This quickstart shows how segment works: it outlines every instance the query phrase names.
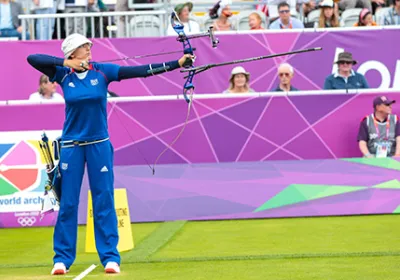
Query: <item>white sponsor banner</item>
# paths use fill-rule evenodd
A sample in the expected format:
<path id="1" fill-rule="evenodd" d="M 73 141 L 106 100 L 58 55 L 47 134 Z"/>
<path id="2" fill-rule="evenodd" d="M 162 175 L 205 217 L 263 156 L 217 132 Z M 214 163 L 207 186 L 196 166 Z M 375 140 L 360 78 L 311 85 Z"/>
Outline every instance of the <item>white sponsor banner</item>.
<path id="1" fill-rule="evenodd" d="M 43 199 L 43 192 L 20 192 L 10 195 L 0 196 L 0 213 L 14 212 L 37 211 L 41 211 Z M 54 198 L 51 198 L 51 202 L 53 206 L 56 206 L 56 202 Z M 54 210 L 58 211 L 58 207 Z"/>

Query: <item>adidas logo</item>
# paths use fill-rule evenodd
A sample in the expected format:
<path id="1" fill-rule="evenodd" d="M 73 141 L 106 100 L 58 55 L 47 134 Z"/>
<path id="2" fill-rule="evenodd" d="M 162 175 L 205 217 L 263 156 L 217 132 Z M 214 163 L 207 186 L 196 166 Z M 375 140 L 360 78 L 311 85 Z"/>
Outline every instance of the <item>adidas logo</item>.
<path id="1" fill-rule="evenodd" d="M 69 86 L 74 88 L 76 86 L 71 82 L 68 84 Z"/>
<path id="2" fill-rule="evenodd" d="M 108 170 L 106 166 L 103 166 L 102 170 L 101 168 L 101 172 L 108 172 Z"/>

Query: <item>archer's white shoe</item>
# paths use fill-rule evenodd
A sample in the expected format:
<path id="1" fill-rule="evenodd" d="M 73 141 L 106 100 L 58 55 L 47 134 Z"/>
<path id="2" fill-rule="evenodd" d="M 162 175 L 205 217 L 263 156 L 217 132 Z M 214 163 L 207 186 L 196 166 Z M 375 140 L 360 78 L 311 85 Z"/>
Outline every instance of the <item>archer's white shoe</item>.
<path id="1" fill-rule="evenodd" d="M 115 262 L 109 262 L 106 264 L 105 271 L 107 273 L 120 273 L 120 269 L 119 265 Z"/>
<path id="2" fill-rule="evenodd" d="M 57 263 L 55 263 L 53 268 L 51 272 L 52 275 L 62 275 L 67 273 L 68 272 L 64 264 L 59 262 Z"/>

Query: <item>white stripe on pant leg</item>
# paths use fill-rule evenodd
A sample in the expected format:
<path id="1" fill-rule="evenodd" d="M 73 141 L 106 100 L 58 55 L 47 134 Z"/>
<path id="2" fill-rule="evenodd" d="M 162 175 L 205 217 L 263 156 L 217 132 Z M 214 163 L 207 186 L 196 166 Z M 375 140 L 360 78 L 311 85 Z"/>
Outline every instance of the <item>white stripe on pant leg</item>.
<path id="1" fill-rule="evenodd" d="M 76 277 L 75 276 L 74 280 L 80 280 L 82 279 L 97 267 L 97 265 L 92 264 L 89 268 L 84 271 Z"/>

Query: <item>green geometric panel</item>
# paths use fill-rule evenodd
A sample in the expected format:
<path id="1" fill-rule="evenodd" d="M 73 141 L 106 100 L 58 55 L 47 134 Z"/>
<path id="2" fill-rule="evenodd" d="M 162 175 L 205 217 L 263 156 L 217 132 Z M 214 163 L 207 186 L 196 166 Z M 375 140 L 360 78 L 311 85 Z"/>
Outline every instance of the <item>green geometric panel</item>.
<path id="1" fill-rule="evenodd" d="M 367 189 L 367 187 L 361 187 L 339 186 L 326 186 L 326 190 L 322 192 L 317 196 L 312 199 L 315 199 L 325 197 L 332 196 L 340 194 L 347 193 L 355 191 Z"/>
<path id="2" fill-rule="evenodd" d="M 400 205 L 392 212 L 393 213 L 400 213 Z"/>
<path id="3" fill-rule="evenodd" d="M 0 195 L 7 195 L 12 194 L 18 191 L 15 187 L 2 178 L 0 176 Z"/>
<path id="4" fill-rule="evenodd" d="M 298 184 L 290 185 L 285 189 L 256 209 L 254 212 L 258 212 L 266 210 L 294 204 L 301 202 L 313 200 L 317 199 L 336 195 L 346 193 L 367 189 L 367 187 L 340 186 L 326 185 Z"/>
<path id="5" fill-rule="evenodd" d="M 351 158 L 347 159 L 343 159 L 341 160 L 352 162 L 368 165 L 373 166 L 380 167 L 388 169 L 400 170 L 400 162 L 392 159 L 390 158 Z"/>
<path id="6" fill-rule="evenodd" d="M 307 200 L 297 189 L 296 187 L 293 187 L 293 185 L 290 185 L 282 191 L 266 202 L 261 206 L 255 210 L 253 211 L 256 212 L 263 211 L 263 210 L 281 207 L 282 206 L 290 204 L 293 204 Z"/>
<path id="7" fill-rule="evenodd" d="M 398 180 L 394 179 L 394 180 L 389 181 L 373 186 L 373 188 L 390 189 L 400 189 L 400 182 Z"/>

